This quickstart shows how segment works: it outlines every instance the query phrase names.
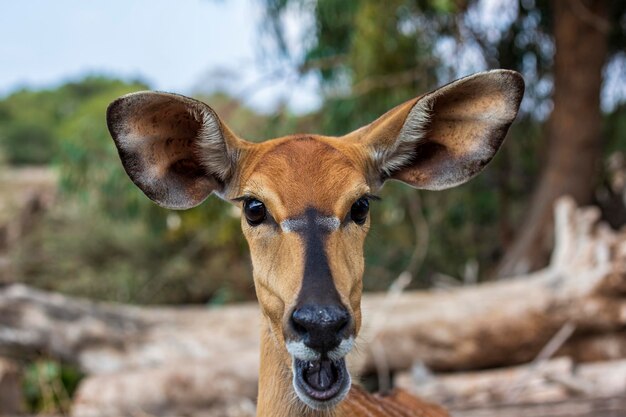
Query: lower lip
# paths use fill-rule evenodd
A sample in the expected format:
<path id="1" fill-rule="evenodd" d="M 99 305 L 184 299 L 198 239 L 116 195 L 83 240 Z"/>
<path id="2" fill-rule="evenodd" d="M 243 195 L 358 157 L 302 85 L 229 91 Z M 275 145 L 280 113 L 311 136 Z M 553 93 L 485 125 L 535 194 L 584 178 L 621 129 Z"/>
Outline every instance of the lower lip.
<path id="1" fill-rule="evenodd" d="M 333 380 L 328 388 L 323 390 L 315 388 L 306 380 L 305 375 L 309 367 L 312 366 L 311 362 L 295 359 L 294 363 L 295 381 L 302 392 L 315 401 L 324 402 L 332 400 L 342 392 L 347 379 L 347 372 L 344 358 L 336 361 L 326 360 L 331 362 L 330 367 Z M 320 364 L 314 364 L 320 366 Z"/>

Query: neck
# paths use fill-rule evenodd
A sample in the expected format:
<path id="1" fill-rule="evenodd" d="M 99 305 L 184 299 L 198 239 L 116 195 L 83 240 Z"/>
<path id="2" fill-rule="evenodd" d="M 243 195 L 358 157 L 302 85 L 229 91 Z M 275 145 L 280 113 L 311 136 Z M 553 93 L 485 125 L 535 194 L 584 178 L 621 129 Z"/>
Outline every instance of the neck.
<path id="1" fill-rule="evenodd" d="M 280 346 L 270 332 L 268 320 L 264 317 L 262 321 L 263 328 L 261 332 L 261 350 L 257 412 L 257 417 L 342 417 L 337 410 L 325 411 L 316 411 L 304 405 L 296 396 L 292 383 L 291 358 L 284 346 Z"/>

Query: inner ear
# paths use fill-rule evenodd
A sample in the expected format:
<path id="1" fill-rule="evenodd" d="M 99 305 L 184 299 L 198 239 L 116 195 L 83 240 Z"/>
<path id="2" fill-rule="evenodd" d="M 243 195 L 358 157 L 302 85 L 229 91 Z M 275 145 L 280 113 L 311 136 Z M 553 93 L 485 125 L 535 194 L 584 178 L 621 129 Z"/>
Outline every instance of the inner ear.
<path id="1" fill-rule="evenodd" d="M 523 94 L 524 84 L 522 77 L 514 71 L 497 70 L 477 74 L 461 79 L 395 108 L 374 122 L 361 136 L 360 141 L 366 144 L 373 150 L 375 166 L 383 179 L 396 179 L 418 188 L 437 190 L 452 187 L 467 181 L 483 169 L 496 153 L 504 139 L 510 125 L 516 117 Z"/>
<path id="2" fill-rule="evenodd" d="M 203 103 L 186 97 L 166 93 L 140 92 L 121 97 L 110 105 L 107 114 L 107 122 L 124 167 L 130 178 L 146 195 L 159 204 L 167 208 L 184 209 L 200 204 L 213 191 L 219 192 L 232 174 L 234 167 L 234 149 L 229 149 L 226 136 L 230 134 L 223 126 L 213 111 Z"/>
<path id="3" fill-rule="evenodd" d="M 504 139 L 510 125 L 516 116 L 523 93 L 523 81 L 519 74 L 509 71 L 493 71 L 474 75 L 447 85 L 425 96 L 418 101 L 408 116 L 402 131 L 403 139 L 416 145 L 410 163 L 392 173 L 391 177 L 420 188 L 433 189 L 442 189 L 452 187 L 467 181 L 483 169 L 494 156 Z M 412 132 L 412 125 L 418 126 L 418 131 Z M 418 119 L 418 123 L 408 123 L 414 119 Z"/>

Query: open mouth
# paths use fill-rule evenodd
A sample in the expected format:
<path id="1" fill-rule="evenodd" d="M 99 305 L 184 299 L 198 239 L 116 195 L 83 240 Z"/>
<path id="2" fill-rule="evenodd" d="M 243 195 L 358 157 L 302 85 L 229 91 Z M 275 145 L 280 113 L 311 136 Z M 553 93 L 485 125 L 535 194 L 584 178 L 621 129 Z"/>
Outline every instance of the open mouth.
<path id="1" fill-rule="evenodd" d="M 296 391 L 303 401 L 314 408 L 326 408 L 336 404 L 344 397 L 350 384 L 350 377 L 347 371 L 344 357 L 338 360 L 324 359 L 312 361 L 307 361 L 294 358 L 294 383 Z M 307 398 L 302 398 L 304 394 Z"/>

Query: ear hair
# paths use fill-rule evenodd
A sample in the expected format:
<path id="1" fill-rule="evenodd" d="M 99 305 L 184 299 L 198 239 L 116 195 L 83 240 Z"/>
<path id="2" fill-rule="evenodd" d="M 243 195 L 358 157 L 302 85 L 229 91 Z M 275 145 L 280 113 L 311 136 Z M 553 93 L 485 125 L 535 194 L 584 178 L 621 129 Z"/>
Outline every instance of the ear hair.
<path id="1" fill-rule="evenodd" d="M 197 134 L 198 137 L 196 155 L 201 165 L 206 169 L 208 173 L 213 174 L 220 182 L 224 182 L 229 179 L 232 175 L 238 159 L 238 149 L 229 149 L 224 139 L 223 130 L 215 113 L 209 107 L 204 108 L 190 108 L 189 111 L 195 119 L 201 121 L 201 124 Z"/>
<path id="2" fill-rule="evenodd" d="M 432 115 L 433 101 L 429 100 L 419 100 L 412 108 L 406 119 L 395 143 L 392 147 L 380 149 L 374 149 L 373 152 L 375 163 L 382 172 L 384 177 L 389 177 L 396 171 L 409 164 L 420 143 L 425 140 Z"/>

